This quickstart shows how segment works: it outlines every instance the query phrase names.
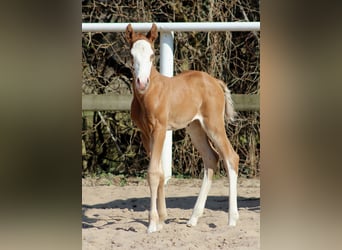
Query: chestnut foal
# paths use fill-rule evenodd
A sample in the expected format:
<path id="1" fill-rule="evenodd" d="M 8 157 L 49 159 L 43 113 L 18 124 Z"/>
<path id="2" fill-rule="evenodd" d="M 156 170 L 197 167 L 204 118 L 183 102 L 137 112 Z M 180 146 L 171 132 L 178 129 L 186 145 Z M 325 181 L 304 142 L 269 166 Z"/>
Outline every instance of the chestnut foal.
<path id="1" fill-rule="evenodd" d="M 237 206 L 237 183 L 239 156 L 234 150 L 226 135 L 224 120 L 233 120 L 235 115 L 230 92 L 223 82 L 210 76 L 206 72 L 194 71 L 188 71 L 171 78 L 161 75 L 153 65 L 154 55 L 154 43 L 158 35 L 157 27 L 154 23 L 146 36 L 140 33 L 135 33 L 130 23 L 126 29 L 126 38 L 130 45 L 130 51 L 133 60 L 134 76 L 133 89 L 134 95 L 131 107 L 131 118 L 141 131 L 143 145 L 150 158 L 150 164 L 148 170 L 148 181 L 151 195 L 148 233 L 160 230 L 167 216 L 164 188 L 164 176 L 161 164 L 161 155 L 164 141 L 167 130 L 174 130 L 185 128 L 190 135 L 192 141 L 203 158 L 204 166 L 204 176 L 202 186 L 191 217 L 187 224 L 189 226 L 195 226 L 204 209 L 207 197 L 212 181 L 214 171 L 217 167 L 220 156 L 229 175 L 229 226 L 235 226 L 239 216 Z M 213 147 L 218 151 L 218 154 Z"/>

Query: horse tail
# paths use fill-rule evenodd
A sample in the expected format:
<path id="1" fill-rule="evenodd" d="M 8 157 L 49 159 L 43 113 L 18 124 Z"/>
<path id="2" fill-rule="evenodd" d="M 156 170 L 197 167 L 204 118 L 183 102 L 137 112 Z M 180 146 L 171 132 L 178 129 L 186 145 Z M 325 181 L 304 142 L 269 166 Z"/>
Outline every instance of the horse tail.
<path id="1" fill-rule="evenodd" d="M 234 109 L 233 99 L 232 101 L 232 99 L 230 90 L 228 89 L 226 85 L 223 81 L 219 81 L 220 85 L 222 88 L 224 92 L 225 100 L 225 120 L 229 122 L 234 122 L 235 118 L 237 114 Z"/>

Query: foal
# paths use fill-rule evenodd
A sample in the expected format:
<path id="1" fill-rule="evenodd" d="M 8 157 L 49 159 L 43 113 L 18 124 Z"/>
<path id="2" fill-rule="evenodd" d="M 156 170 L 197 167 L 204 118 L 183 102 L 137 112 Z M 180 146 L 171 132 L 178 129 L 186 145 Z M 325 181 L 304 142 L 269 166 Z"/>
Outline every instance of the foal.
<path id="1" fill-rule="evenodd" d="M 218 164 L 219 156 L 223 159 L 224 165 L 229 174 L 229 226 L 235 226 L 239 216 L 237 206 L 237 181 L 239 157 L 228 140 L 226 134 L 224 120 L 233 120 L 235 114 L 230 93 L 225 84 L 221 81 L 212 77 L 205 72 L 195 71 L 188 71 L 171 78 L 161 75 L 153 65 L 154 55 L 154 43 L 158 35 L 157 27 L 154 23 L 146 36 L 140 33 L 135 33 L 130 23 L 126 29 L 126 38 L 130 46 L 130 51 L 133 61 L 134 74 L 133 89 L 134 95 L 131 107 L 131 118 L 141 131 L 143 145 L 150 158 L 150 164 L 148 170 L 148 181 L 151 195 L 148 233 L 154 232 L 161 229 L 167 215 L 164 190 L 164 176 L 161 164 L 161 155 L 164 141 L 167 130 L 174 130 L 185 128 L 190 135 L 192 141 L 203 158 L 204 166 L 204 179 L 191 217 L 187 224 L 189 226 L 195 226 L 204 209 L 205 204 L 212 181 L 213 174 Z M 216 152 L 212 146 L 216 147 Z"/>

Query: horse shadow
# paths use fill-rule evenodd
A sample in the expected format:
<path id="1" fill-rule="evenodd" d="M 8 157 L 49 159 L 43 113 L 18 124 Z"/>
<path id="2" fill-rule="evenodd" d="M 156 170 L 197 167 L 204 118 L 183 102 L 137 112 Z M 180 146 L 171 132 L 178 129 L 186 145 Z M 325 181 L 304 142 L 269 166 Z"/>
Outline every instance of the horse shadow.
<path id="1" fill-rule="evenodd" d="M 150 197 L 143 197 L 139 198 L 118 199 L 105 203 L 101 203 L 92 205 L 82 204 L 82 228 L 96 227 L 91 224 L 95 223 L 100 219 L 94 218 L 90 218 L 87 216 L 85 214 L 88 209 L 127 209 L 131 211 L 138 212 L 149 210 L 150 202 Z M 197 196 L 188 196 L 184 197 L 166 197 L 166 203 L 167 209 L 177 208 L 185 210 L 191 209 L 192 210 L 197 200 Z M 222 211 L 227 212 L 229 208 L 227 196 L 208 196 L 206 203 L 205 208 L 215 211 Z M 244 197 L 238 196 L 238 208 L 259 213 L 260 211 L 260 198 L 248 197 Z M 148 222 L 144 220 L 135 220 L 138 222 L 148 227 Z M 106 225 L 115 224 L 115 218 L 113 221 L 106 223 Z M 178 223 L 185 224 L 187 220 L 186 218 L 182 218 L 183 222 Z M 166 222 L 167 224 L 175 219 L 168 219 Z"/>

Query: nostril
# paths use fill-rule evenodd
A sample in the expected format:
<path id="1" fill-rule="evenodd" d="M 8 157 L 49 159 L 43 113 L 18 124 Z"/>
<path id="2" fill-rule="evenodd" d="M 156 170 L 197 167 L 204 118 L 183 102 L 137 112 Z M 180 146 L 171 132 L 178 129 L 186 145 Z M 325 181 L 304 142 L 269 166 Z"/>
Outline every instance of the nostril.
<path id="1" fill-rule="evenodd" d="M 141 81 L 141 79 L 137 77 L 136 80 L 136 86 L 138 89 L 142 89 L 146 88 L 146 87 L 149 83 L 150 79 L 147 77 L 148 78 L 143 78 Z"/>

